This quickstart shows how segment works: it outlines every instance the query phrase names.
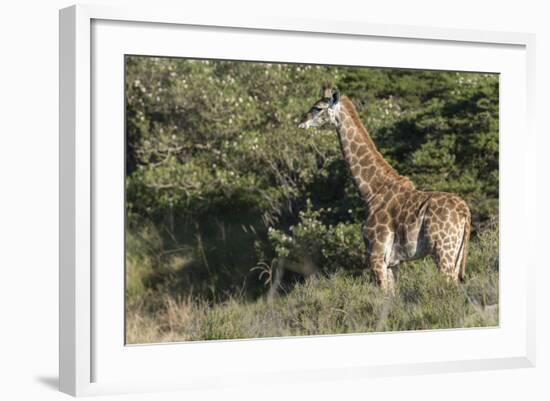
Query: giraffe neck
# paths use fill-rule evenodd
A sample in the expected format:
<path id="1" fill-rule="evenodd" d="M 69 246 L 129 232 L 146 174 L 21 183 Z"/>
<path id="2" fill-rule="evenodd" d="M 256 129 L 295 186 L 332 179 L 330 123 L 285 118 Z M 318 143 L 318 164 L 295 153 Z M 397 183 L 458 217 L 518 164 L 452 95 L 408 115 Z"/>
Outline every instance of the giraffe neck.
<path id="1" fill-rule="evenodd" d="M 383 198 L 385 192 L 396 185 L 402 185 L 411 189 L 415 186 L 405 177 L 399 175 L 383 157 L 378 150 L 360 119 L 358 114 L 352 102 L 347 97 L 343 96 L 340 101 L 340 108 L 336 115 L 337 129 L 342 151 L 356 185 L 364 201 L 369 204 Z"/>

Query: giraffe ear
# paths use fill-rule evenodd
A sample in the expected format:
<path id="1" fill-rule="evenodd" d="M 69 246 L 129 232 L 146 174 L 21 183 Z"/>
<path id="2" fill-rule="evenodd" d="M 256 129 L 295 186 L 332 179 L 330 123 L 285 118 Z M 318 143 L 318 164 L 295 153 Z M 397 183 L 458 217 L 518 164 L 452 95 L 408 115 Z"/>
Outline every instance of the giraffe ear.
<path id="1" fill-rule="evenodd" d="M 333 105 L 337 104 L 340 100 L 340 92 L 336 89 L 334 90 L 332 90 L 331 99 L 331 104 Z"/>

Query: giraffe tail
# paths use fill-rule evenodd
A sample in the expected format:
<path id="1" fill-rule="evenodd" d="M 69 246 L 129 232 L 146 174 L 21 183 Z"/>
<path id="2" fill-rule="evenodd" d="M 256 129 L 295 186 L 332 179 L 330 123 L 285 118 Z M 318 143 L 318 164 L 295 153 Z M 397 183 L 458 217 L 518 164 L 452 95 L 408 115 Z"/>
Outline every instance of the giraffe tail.
<path id="1" fill-rule="evenodd" d="M 460 248 L 457 261 L 460 265 L 459 264 L 459 269 L 458 276 L 461 282 L 464 282 L 465 278 L 467 255 L 468 245 L 470 236 L 471 222 L 471 217 L 469 211 L 465 217 L 464 230 L 462 239 L 462 243 Z"/>

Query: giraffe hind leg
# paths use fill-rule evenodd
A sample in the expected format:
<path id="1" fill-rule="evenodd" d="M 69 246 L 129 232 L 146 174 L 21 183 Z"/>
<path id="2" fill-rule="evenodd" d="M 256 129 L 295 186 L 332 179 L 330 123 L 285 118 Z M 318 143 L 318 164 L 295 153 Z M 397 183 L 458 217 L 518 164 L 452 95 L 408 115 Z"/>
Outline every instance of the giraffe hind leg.
<path id="1" fill-rule="evenodd" d="M 439 271 L 451 282 L 458 283 L 459 279 L 460 270 L 460 266 L 456 264 L 457 256 L 459 250 L 438 247 L 436 250 L 435 259 L 436 264 Z"/>

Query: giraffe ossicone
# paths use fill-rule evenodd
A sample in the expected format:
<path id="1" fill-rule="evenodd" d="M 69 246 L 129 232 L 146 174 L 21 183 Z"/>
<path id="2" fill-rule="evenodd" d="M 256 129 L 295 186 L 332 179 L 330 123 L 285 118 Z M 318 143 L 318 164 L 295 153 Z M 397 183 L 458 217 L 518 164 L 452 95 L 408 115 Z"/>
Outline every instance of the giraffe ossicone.
<path id="1" fill-rule="evenodd" d="M 321 99 L 314 103 L 299 125 L 300 128 L 320 128 L 332 124 L 336 129 L 343 155 L 361 197 L 366 206 L 367 214 L 362 226 L 362 234 L 366 247 L 370 267 L 373 271 L 379 285 L 388 293 L 394 293 L 399 263 L 431 255 L 440 271 L 454 282 L 464 280 L 471 221 L 470 211 L 465 201 L 455 194 L 442 192 L 419 191 L 409 179 L 399 174 L 381 155 L 360 119 L 358 112 L 350 99 L 331 88 L 330 84 L 324 84 L 321 89 Z"/>

